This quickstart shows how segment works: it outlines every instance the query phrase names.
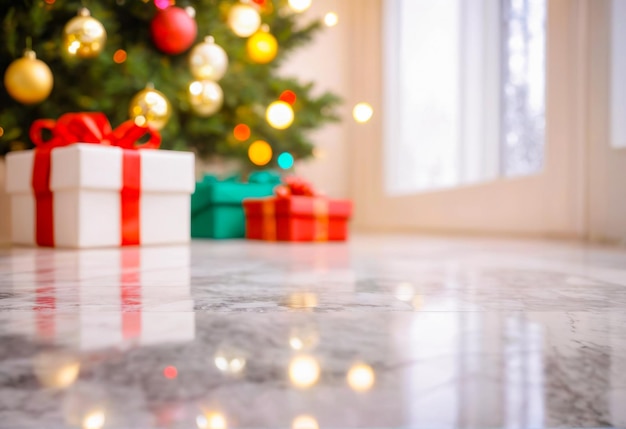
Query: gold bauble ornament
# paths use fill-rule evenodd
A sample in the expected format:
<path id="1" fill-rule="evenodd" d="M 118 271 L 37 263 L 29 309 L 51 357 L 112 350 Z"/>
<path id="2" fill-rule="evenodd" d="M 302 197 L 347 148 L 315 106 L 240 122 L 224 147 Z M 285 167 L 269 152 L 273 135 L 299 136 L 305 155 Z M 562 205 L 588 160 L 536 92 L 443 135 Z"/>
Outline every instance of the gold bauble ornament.
<path id="1" fill-rule="evenodd" d="M 85 8 L 81 8 L 77 16 L 71 19 L 65 26 L 63 32 L 63 46 L 67 54 L 81 58 L 92 58 L 98 56 L 105 46 L 107 35 L 104 26 L 97 20 L 90 16 L 89 10 Z"/>
<path id="2" fill-rule="evenodd" d="M 171 115 L 171 105 L 165 95 L 161 92 L 148 85 L 146 88 L 138 92 L 131 100 L 129 108 L 129 116 L 139 125 L 148 125 L 157 130 L 162 129 L 167 123 Z"/>
<path id="3" fill-rule="evenodd" d="M 223 102 L 223 92 L 220 86 L 215 82 L 208 80 L 203 80 L 201 81 L 195 81 L 190 84 L 188 90 L 190 103 L 194 112 L 199 116 L 206 117 L 218 112 L 222 106 Z"/>
<path id="4" fill-rule="evenodd" d="M 189 60 L 190 69 L 193 76 L 199 80 L 209 80 L 218 81 L 225 75 L 228 65 L 228 57 L 224 49 L 215 43 L 213 37 L 209 36 L 201 43 L 196 45 L 190 53 Z"/>
<path id="5" fill-rule="evenodd" d="M 259 31 L 249 38 L 246 45 L 248 55 L 251 60 L 257 63 L 264 64 L 271 62 L 276 57 L 278 49 L 278 44 L 276 38 L 271 33 L 264 31 Z"/>
<path id="6" fill-rule="evenodd" d="M 10 64 L 6 70 L 4 77 L 4 84 L 9 95 L 18 102 L 25 104 L 33 104 L 41 102 L 48 97 L 53 87 L 53 75 L 47 64 L 36 58 L 35 52 L 31 50 L 27 50 L 22 58 L 17 59 Z"/>
<path id="7" fill-rule="evenodd" d="M 261 24 L 261 18 L 256 8 L 247 4 L 237 4 L 230 8 L 228 16 L 228 25 L 237 36 L 242 37 L 248 37 L 255 33 L 259 28 Z"/>

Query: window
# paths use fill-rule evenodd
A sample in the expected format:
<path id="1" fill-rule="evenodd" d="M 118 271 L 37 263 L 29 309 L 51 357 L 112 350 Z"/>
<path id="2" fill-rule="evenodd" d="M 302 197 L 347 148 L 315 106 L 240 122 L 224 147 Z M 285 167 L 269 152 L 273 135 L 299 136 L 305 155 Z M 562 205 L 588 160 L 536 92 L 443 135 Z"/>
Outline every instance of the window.
<path id="1" fill-rule="evenodd" d="M 539 173 L 543 165 L 545 102 L 545 36 L 546 0 L 385 0 L 385 106 L 385 181 L 388 194 L 401 194 L 452 187 L 506 177 Z"/>
<path id="2" fill-rule="evenodd" d="M 611 146 L 617 148 L 622 147 L 626 147 L 626 3 L 622 0 L 613 0 L 611 6 L 611 27 L 612 31 L 611 38 L 611 103 L 610 109 L 611 113 Z"/>

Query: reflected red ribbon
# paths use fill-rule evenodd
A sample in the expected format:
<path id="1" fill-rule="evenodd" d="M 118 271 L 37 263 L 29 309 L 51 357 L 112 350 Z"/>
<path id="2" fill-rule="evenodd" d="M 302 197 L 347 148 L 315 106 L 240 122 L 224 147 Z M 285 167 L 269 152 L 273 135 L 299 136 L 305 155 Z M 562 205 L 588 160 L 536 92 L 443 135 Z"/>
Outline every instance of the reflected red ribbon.
<path id="1" fill-rule="evenodd" d="M 140 243 L 139 224 L 140 215 L 139 209 L 141 167 L 138 149 L 156 149 L 160 147 L 161 137 L 157 131 L 148 126 L 140 126 L 130 119 L 113 130 L 105 114 L 97 112 L 63 114 L 57 121 L 49 119 L 41 119 L 34 121 L 30 129 L 30 138 L 36 146 L 34 153 L 32 185 L 36 201 L 36 241 L 39 246 L 54 246 L 53 194 L 50 188 L 51 152 L 54 148 L 80 143 L 85 143 L 119 147 L 123 149 L 123 181 L 121 193 L 121 245 L 135 245 Z M 43 134 L 46 129 L 52 134 L 50 139 L 44 141 Z M 145 136 L 149 137 L 146 143 L 138 143 Z"/>

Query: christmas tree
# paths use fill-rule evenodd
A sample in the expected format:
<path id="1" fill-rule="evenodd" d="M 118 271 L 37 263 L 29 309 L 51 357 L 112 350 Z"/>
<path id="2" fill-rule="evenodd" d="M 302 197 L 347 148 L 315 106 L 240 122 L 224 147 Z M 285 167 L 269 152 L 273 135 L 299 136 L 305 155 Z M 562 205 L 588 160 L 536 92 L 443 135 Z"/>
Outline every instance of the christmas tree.
<path id="1" fill-rule="evenodd" d="M 115 126 L 130 118 L 145 121 L 161 130 L 164 149 L 194 150 L 200 157 L 209 158 L 215 155 L 240 159 L 245 169 L 253 166 L 249 156 L 254 142 L 268 142 L 271 151 L 262 143 L 256 145 L 256 166 L 274 167 L 280 154 L 287 153 L 286 158 L 304 159 L 312 154 L 313 145 L 307 136 L 308 132 L 338 118 L 335 109 L 340 100 L 333 93 L 313 94 L 313 85 L 279 75 L 279 68 L 293 50 L 304 46 L 323 27 L 318 20 L 298 27 L 297 12 L 289 8 L 287 0 L 257 0 L 246 2 L 234 0 L 168 0 L 0 0 L 1 9 L 5 12 L 0 40 L 0 67 L 4 76 L 4 85 L 0 93 L 0 155 L 12 150 L 31 147 L 28 135 L 30 124 L 37 118 L 57 118 L 66 112 L 103 111 Z M 44 64 L 19 60 L 32 40 L 32 50 Z M 54 84 L 49 96 L 45 71 L 45 65 L 49 67 Z M 276 107 L 268 121 L 268 105 Z M 25 77 L 35 81 L 19 87 Z M 157 97 L 156 105 L 150 105 L 151 97 Z"/>

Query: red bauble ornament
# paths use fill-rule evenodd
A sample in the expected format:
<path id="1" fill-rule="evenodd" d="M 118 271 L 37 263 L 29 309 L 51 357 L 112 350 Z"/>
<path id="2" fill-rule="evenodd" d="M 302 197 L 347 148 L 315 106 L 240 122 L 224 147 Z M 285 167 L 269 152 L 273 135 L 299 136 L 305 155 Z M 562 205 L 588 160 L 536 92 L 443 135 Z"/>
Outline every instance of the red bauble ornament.
<path id="1" fill-rule="evenodd" d="M 172 6 L 158 12 L 157 13 L 151 23 L 151 33 L 153 42 L 159 50 L 167 54 L 173 55 L 182 53 L 190 48 L 196 39 L 197 33 L 197 25 L 194 19 L 182 8 Z"/>

